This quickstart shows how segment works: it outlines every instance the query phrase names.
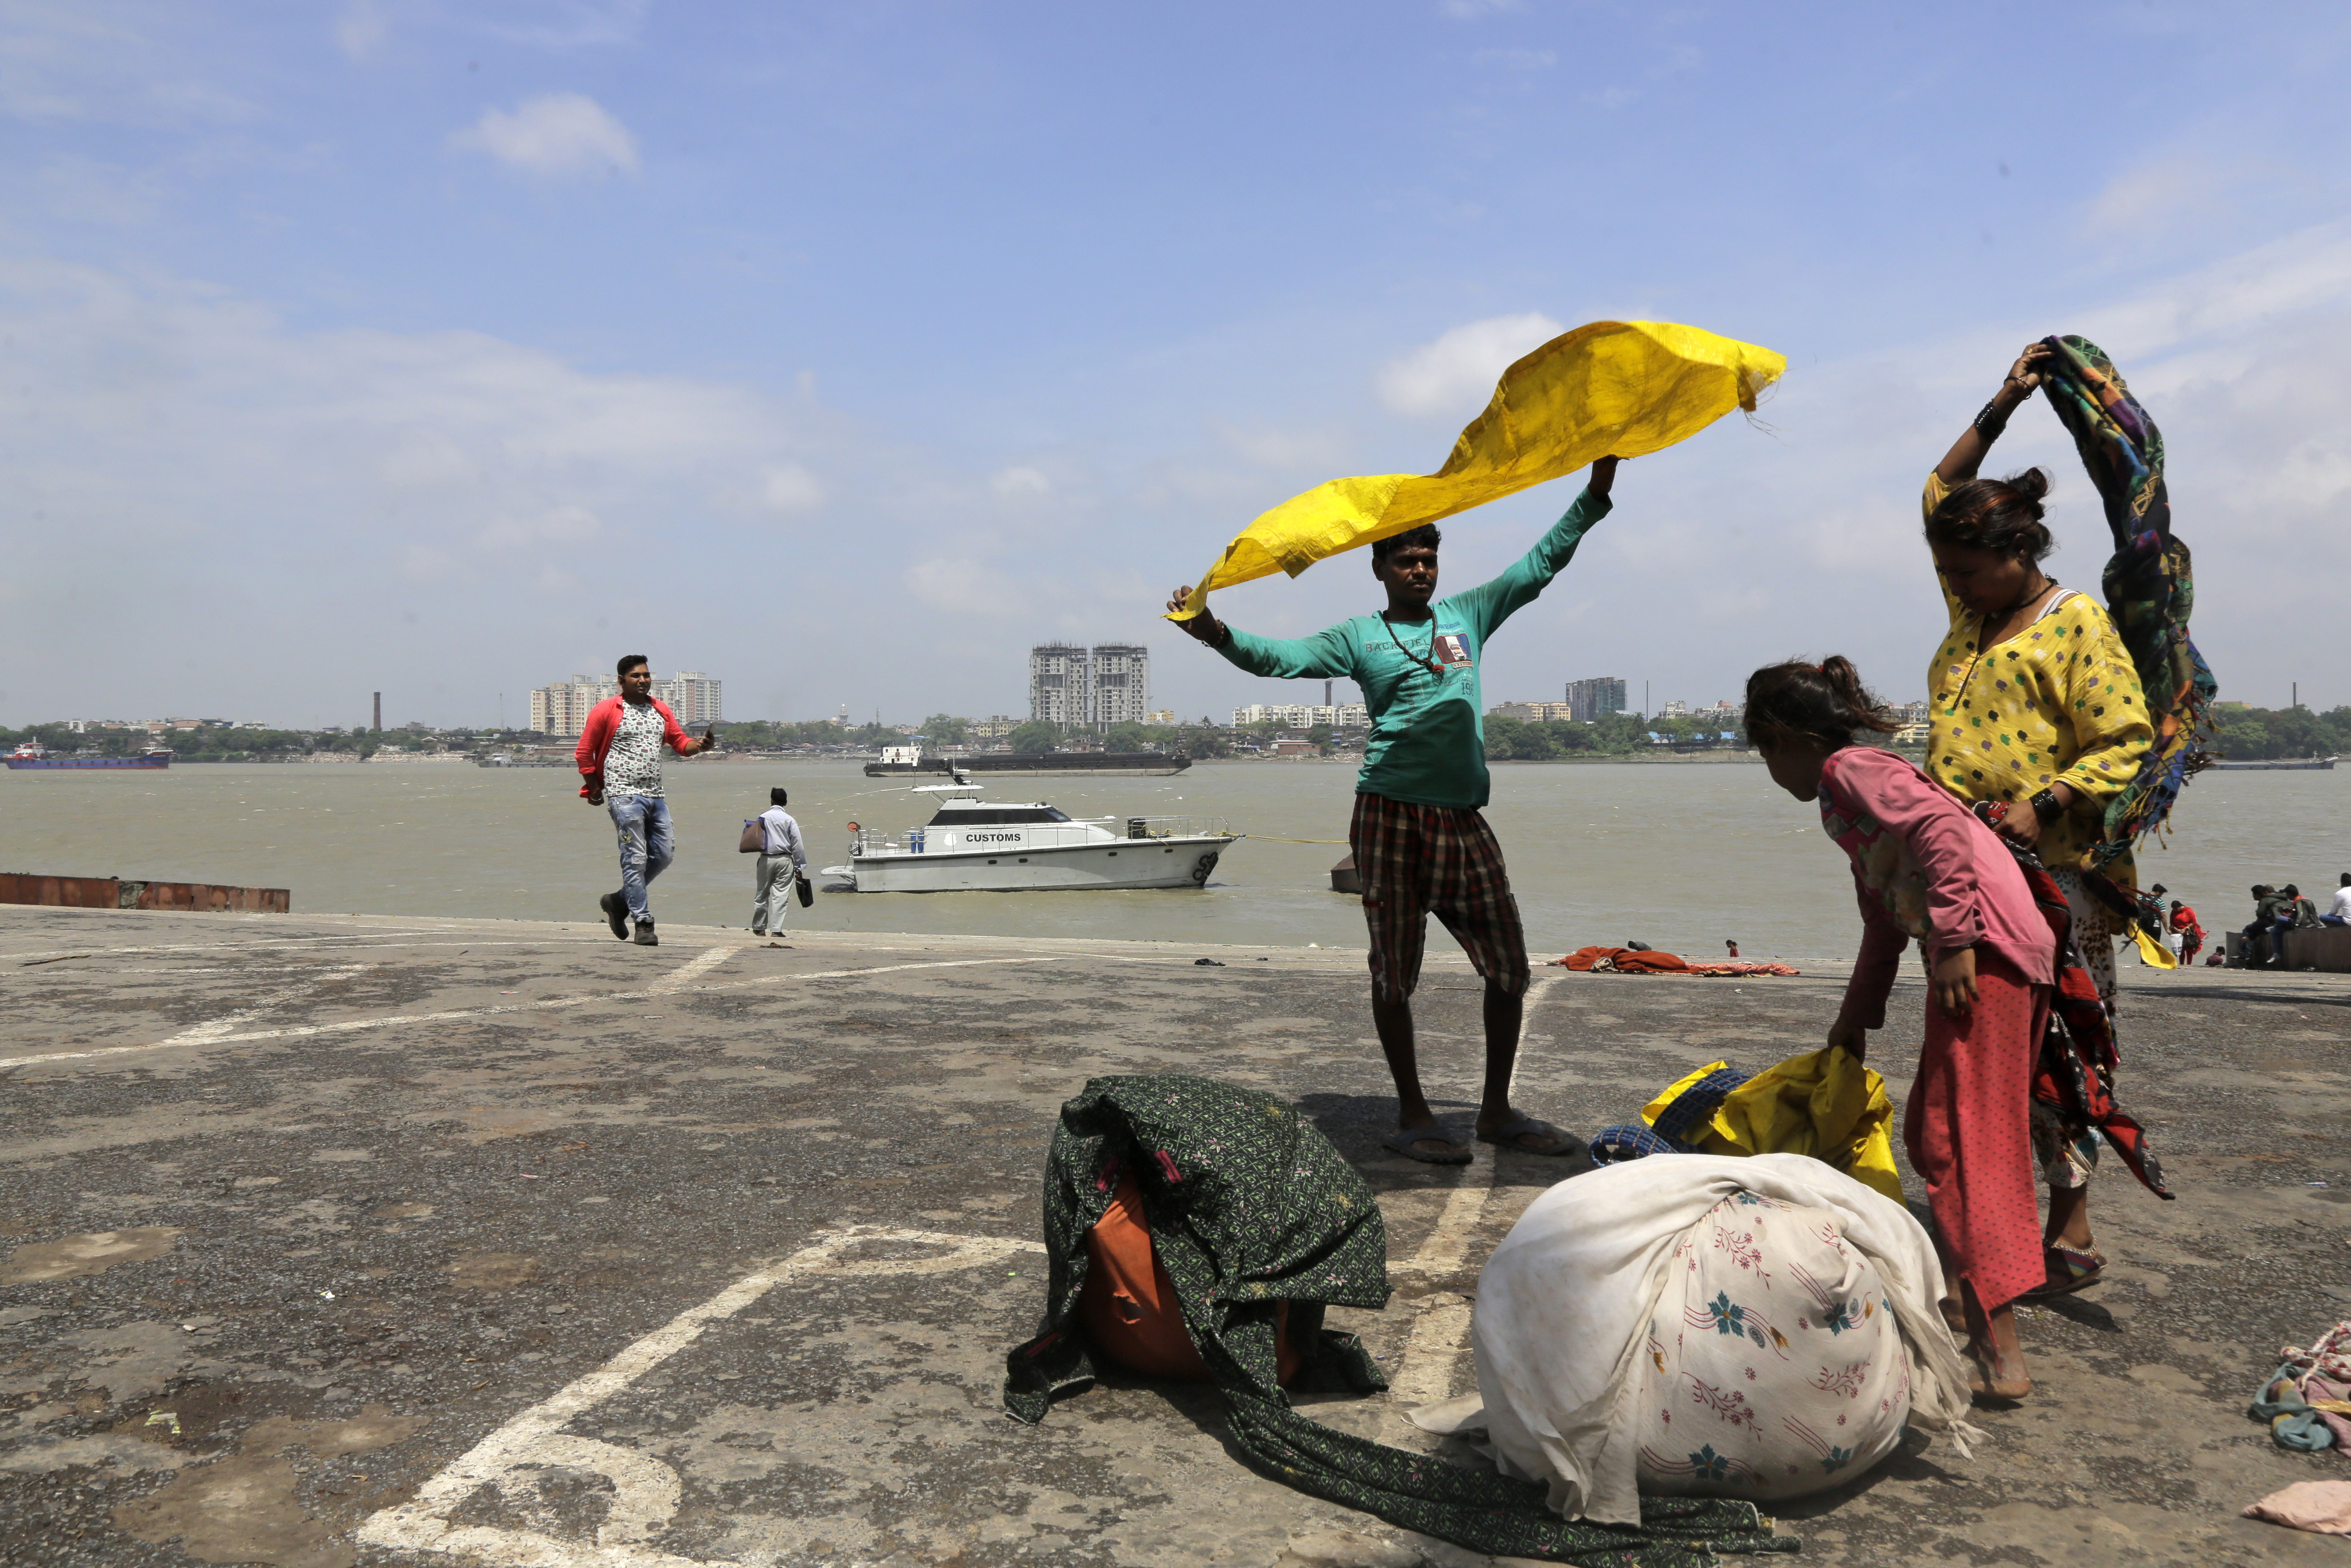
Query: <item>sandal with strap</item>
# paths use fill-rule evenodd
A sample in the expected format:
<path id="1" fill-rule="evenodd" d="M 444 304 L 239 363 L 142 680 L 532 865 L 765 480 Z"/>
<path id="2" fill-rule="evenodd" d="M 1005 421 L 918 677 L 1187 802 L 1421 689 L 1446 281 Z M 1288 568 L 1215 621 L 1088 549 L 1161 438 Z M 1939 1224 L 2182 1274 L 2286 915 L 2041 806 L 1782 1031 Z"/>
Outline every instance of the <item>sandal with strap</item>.
<path id="1" fill-rule="evenodd" d="M 2106 1260 L 2095 1248 L 2081 1249 L 2053 1243 L 2045 1248 L 2047 1276 L 2043 1284 L 2020 1297 L 2026 1301 L 2043 1301 L 2071 1294 L 2096 1282 L 2101 1278 Z"/>

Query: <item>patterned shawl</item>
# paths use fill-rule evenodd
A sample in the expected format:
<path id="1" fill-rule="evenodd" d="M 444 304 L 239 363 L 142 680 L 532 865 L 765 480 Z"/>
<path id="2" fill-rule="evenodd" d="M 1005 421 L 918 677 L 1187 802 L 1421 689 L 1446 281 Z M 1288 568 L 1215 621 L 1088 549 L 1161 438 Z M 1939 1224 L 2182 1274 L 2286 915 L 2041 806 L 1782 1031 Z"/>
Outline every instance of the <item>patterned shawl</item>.
<path id="1" fill-rule="evenodd" d="M 2140 676 L 2155 738 L 2137 777 L 2107 806 L 2102 842 L 2093 851 L 2092 865 L 2103 868 L 2163 824 L 2187 779 L 2207 763 L 2215 678 L 2188 635 L 2193 592 L 2189 549 L 2171 533 L 2161 434 L 2101 349 L 2085 339 L 2071 335 L 2043 339 L 2055 356 L 2043 373 L 2049 402 L 2071 435 L 2103 502 L 2116 548 L 2101 576 L 2108 611 Z"/>
<path id="2" fill-rule="evenodd" d="M 1024 1424 L 1041 1421 L 1054 1399 L 1089 1386 L 1094 1373 L 1077 1306 L 1090 1262 L 1083 1237 L 1108 1207 L 1123 1167 L 1136 1175 L 1156 1256 L 1176 1291 L 1187 1332 L 1225 1399 L 1233 1447 L 1262 1472 L 1297 1489 L 1484 1553 L 1573 1563 L 1584 1568 L 1704 1568 L 1723 1554 L 1796 1551 L 1750 1502 L 1726 1499 L 1645 1497 L 1638 1528 L 1564 1520 L 1547 1508 L 1545 1487 L 1377 1443 L 1307 1419 L 1291 1408 L 1277 1379 L 1276 1307 L 1289 1301 L 1289 1340 L 1302 1360 L 1292 1388 L 1365 1393 L 1386 1384 L 1356 1336 L 1322 1326 L 1326 1304 L 1378 1309 L 1387 1298 L 1384 1227 L 1374 1193 L 1322 1134 L 1274 1096 L 1185 1074 L 1096 1078 L 1063 1107 L 1044 1176 L 1044 1232 L 1050 1274 L 1040 1333 L 1008 1355 L 1007 1412 Z"/>
<path id="3" fill-rule="evenodd" d="M 2149 1191 L 2167 1200 L 2173 1198 L 2144 1129 L 2115 1102 L 2109 1083 L 2119 1061 L 2108 1005 L 2100 998 L 2074 934 L 2071 908 L 2064 894 L 2034 852 L 2001 835 L 2023 875 L 2056 943 L 2051 1019 L 2035 1063 L 2032 1096 L 2054 1110 L 2060 1124 L 2069 1128 L 2095 1128 Z M 2129 901 L 2112 882 L 2094 871 L 2083 874 L 2092 894 L 2109 904 Z M 2007 802 L 1976 802 L 1973 811 L 1995 831 L 2010 809 Z"/>

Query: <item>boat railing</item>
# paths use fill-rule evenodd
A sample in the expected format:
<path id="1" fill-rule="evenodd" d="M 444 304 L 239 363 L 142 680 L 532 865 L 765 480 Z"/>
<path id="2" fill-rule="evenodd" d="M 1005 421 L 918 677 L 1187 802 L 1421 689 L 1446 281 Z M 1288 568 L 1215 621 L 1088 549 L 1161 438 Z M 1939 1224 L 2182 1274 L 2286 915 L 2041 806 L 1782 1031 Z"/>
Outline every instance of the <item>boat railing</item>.
<path id="1" fill-rule="evenodd" d="M 1126 818 L 1126 837 L 1130 840 L 1230 836 L 1226 818 L 1203 815 L 1163 815 Z"/>
<path id="2" fill-rule="evenodd" d="M 852 854 L 871 855 L 900 852 L 908 847 L 899 837 L 883 829 L 872 828 L 861 828 L 852 835 Z"/>

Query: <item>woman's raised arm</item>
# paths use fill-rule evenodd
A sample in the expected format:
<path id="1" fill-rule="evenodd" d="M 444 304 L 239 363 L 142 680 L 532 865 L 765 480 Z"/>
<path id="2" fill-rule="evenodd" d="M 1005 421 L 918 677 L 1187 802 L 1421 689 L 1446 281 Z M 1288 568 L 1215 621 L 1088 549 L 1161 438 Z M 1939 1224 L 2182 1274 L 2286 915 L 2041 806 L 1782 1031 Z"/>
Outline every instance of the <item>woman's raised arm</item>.
<path id="1" fill-rule="evenodd" d="M 2010 414 L 2039 387 L 2043 379 L 2038 367 L 2053 354 L 2046 343 L 2037 340 L 2028 345 L 2011 369 L 1997 392 L 1957 439 L 1934 472 L 1945 487 L 1954 487 L 1974 478 L 1992 444 L 2003 431 Z"/>

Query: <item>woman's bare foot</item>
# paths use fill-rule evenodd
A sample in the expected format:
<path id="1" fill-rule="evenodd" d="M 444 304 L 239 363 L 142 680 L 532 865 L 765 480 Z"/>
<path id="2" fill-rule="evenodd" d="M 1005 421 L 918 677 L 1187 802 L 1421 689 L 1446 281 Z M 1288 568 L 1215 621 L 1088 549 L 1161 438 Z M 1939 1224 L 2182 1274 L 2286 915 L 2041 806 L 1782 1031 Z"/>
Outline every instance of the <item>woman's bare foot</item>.
<path id="1" fill-rule="evenodd" d="M 1968 1331 L 1967 1353 L 1970 1364 L 1970 1389 L 1976 1400 L 2016 1401 L 2027 1396 L 2033 1391 L 2017 1335 L 2012 1306 L 2005 1303 L 1987 1317 L 1977 1301 L 1971 1287 L 1961 1285 Z"/>

